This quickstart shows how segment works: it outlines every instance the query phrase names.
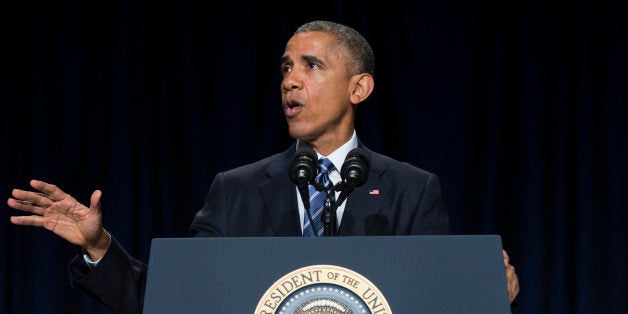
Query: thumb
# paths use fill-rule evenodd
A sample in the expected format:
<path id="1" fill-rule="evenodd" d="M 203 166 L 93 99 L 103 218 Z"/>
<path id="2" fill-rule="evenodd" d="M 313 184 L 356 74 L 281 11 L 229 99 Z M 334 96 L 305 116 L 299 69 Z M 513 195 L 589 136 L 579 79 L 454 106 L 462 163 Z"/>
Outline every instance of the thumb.
<path id="1" fill-rule="evenodd" d="M 100 190 L 96 190 L 92 193 L 90 201 L 90 208 L 99 212 L 101 211 L 102 199 L 102 193 Z"/>

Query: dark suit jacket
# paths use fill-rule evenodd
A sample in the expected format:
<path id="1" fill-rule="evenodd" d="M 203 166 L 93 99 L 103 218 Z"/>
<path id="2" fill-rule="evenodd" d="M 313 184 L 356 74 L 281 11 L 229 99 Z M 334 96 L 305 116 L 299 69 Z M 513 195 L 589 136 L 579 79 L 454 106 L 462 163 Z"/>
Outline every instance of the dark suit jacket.
<path id="1" fill-rule="evenodd" d="M 217 174 L 206 197 L 203 208 L 196 214 L 190 230 L 192 236 L 201 237 L 223 236 L 227 237 L 264 236 L 272 237 L 301 236 L 301 225 L 299 219 L 297 195 L 294 184 L 289 177 L 289 166 L 296 150 L 296 142 L 287 150 L 254 163 Z M 370 155 L 370 170 L 368 179 L 364 185 L 354 190 L 348 198 L 338 232 L 339 236 L 448 234 L 449 230 L 448 214 L 442 200 L 440 184 L 436 175 L 413 166 L 367 150 Z M 90 270 L 79 255 L 72 261 L 69 268 L 73 286 L 92 296 L 117 313 L 141 313 L 146 276 L 146 265 L 128 255 L 114 237 L 111 247 L 95 269 Z"/>

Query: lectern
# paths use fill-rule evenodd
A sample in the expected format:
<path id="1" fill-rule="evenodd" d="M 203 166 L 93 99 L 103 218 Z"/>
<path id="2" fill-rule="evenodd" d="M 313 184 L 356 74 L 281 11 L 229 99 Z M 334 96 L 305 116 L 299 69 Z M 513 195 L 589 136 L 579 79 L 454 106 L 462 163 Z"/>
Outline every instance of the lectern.
<path id="1" fill-rule="evenodd" d="M 152 240 L 144 308 L 144 314 L 217 313 L 255 314 L 284 313 L 353 313 L 400 314 L 413 313 L 456 314 L 463 313 L 502 314 L 510 312 L 503 261 L 501 237 L 497 235 L 446 235 L 442 236 L 392 236 L 311 238 L 293 237 L 187 238 L 157 238 Z"/>

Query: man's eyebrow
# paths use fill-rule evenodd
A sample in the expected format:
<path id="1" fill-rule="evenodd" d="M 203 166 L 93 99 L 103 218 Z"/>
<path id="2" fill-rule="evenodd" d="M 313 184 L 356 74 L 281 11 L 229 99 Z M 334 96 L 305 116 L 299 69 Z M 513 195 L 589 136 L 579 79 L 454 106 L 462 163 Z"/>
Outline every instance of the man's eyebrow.
<path id="1" fill-rule="evenodd" d="M 315 56 L 311 55 L 303 55 L 302 54 L 301 59 L 307 63 L 311 64 L 315 64 L 321 66 L 326 66 L 325 62 L 319 58 Z M 286 55 L 287 56 L 282 56 L 280 59 L 280 65 L 291 64 L 293 63 L 292 58 Z"/>
<path id="2" fill-rule="evenodd" d="M 308 63 L 310 63 L 320 65 L 325 65 L 325 63 L 319 58 L 315 56 L 309 55 L 303 55 L 301 58 Z"/>

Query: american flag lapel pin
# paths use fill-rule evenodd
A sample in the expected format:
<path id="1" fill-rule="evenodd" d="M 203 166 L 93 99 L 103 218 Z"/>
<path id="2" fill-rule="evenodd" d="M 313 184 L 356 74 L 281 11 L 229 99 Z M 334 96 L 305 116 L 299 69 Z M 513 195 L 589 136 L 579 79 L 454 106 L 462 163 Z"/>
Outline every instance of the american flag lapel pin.
<path id="1" fill-rule="evenodd" d="M 379 189 L 371 189 L 369 192 L 370 195 L 379 195 L 380 192 Z"/>

